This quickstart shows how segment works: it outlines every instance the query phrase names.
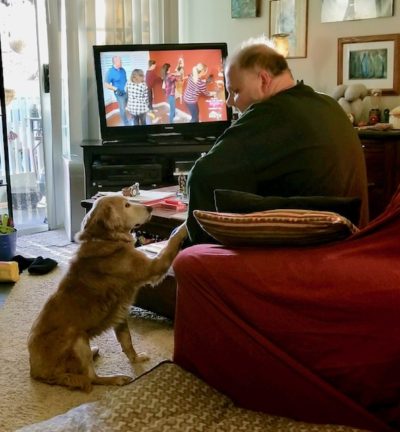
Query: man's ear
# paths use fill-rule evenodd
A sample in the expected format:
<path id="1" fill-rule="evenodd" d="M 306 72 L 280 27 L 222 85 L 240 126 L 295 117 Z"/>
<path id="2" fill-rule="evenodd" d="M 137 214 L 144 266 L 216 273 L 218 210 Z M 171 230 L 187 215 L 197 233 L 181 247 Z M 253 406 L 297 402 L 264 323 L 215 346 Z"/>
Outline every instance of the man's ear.
<path id="1" fill-rule="evenodd" d="M 261 70 L 259 71 L 259 75 L 261 82 L 261 88 L 263 93 L 266 94 L 267 94 L 272 80 L 272 78 L 270 74 L 267 70 Z"/>

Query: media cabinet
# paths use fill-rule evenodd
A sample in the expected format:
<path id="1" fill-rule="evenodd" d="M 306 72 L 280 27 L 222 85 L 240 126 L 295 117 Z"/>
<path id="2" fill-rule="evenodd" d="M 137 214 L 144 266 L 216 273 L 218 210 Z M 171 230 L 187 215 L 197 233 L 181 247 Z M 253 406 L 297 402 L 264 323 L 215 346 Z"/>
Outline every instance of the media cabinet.
<path id="1" fill-rule="evenodd" d="M 100 191 L 117 191 L 136 182 L 140 182 L 140 187 L 144 189 L 153 189 L 177 184 L 177 179 L 174 175 L 177 166 L 187 166 L 200 157 L 202 152 L 207 152 L 211 147 L 214 141 L 206 141 L 188 140 L 159 144 L 146 142 L 124 143 L 117 142 L 104 144 L 97 140 L 88 140 L 82 142 L 84 160 L 85 182 L 85 198 L 90 198 Z"/>
<path id="2" fill-rule="evenodd" d="M 153 143 L 143 142 L 128 144 L 115 143 L 103 145 L 101 141 L 89 140 L 82 143 L 84 158 L 85 180 L 85 198 L 90 198 L 100 191 L 118 191 L 136 181 L 145 189 L 164 187 L 178 184 L 174 174 L 177 164 L 187 161 L 195 161 L 203 152 L 207 152 L 214 142 L 183 141 L 157 145 Z M 385 208 L 400 182 L 400 130 L 379 131 L 367 130 L 358 131 L 366 160 L 369 194 L 370 219 L 375 218 Z"/>

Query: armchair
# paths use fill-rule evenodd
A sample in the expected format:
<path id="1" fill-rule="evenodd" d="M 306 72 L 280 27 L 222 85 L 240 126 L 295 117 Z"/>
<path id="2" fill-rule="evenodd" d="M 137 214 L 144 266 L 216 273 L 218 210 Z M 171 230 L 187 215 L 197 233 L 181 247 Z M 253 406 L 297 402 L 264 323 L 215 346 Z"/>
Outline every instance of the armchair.
<path id="1" fill-rule="evenodd" d="M 346 240 L 323 245 L 302 247 L 229 247 L 207 244 L 192 246 L 182 251 L 173 264 L 177 284 L 177 303 L 175 317 L 175 342 L 174 361 L 230 397 L 242 407 L 309 422 L 343 424 L 375 431 L 392 431 L 400 429 L 400 273 L 399 269 L 400 246 L 400 188 L 383 214 Z"/>

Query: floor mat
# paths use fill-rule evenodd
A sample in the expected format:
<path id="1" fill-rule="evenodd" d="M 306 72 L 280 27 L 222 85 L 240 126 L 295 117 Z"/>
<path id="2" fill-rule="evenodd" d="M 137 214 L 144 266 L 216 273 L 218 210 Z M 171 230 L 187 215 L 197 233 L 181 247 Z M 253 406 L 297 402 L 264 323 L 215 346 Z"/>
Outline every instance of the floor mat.
<path id="1" fill-rule="evenodd" d="M 320 432 L 348 432 L 358 430 L 342 426 L 314 425 L 297 422 L 280 417 L 270 416 L 236 407 L 228 398 L 213 389 L 196 377 L 171 362 L 163 362 L 130 384 L 111 393 L 107 393 L 97 402 L 79 406 L 64 414 L 38 424 L 22 428 L 18 432 L 74 432 L 78 430 L 87 431 L 145 432 L 198 431 L 216 432 L 227 431 L 248 431 L 301 432 L 305 431 Z"/>

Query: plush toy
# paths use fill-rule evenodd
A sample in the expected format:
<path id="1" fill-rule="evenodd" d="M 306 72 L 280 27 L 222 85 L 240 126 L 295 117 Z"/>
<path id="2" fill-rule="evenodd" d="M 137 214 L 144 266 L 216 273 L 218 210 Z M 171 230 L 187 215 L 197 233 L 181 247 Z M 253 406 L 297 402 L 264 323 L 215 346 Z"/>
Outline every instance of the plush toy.
<path id="1" fill-rule="evenodd" d="M 392 125 L 394 129 L 400 129 L 400 106 L 398 106 L 390 111 L 390 117 L 389 121 Z"/>
<path id="2" fill-rule="evenodd" d="M 351 120 L 353 120 L 353 123 L 358 124 L 361 120 L 362 115 L 363 111 L 363 99 L 367 96 L 368 92 L 367 87 L 363 84 L 356 84 L 348 85 L 342 84 L 337 86 L 332 95 L 333 98 L 338 101 L 339 104 L 348 115 Z"/>

